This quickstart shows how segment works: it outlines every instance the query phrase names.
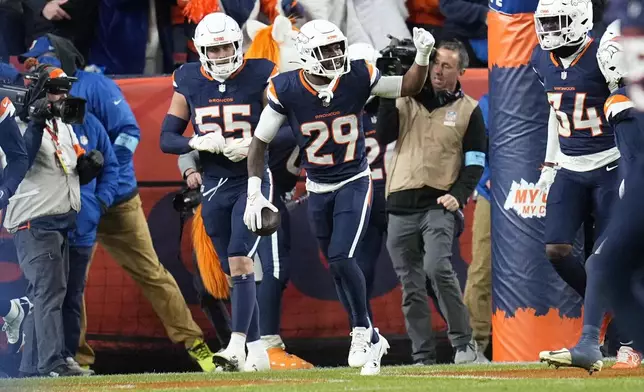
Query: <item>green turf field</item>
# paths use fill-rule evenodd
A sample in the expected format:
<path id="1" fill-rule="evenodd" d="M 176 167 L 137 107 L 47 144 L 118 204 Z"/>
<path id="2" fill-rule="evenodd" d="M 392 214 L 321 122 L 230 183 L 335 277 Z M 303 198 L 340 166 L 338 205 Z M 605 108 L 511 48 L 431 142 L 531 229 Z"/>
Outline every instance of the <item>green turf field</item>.
<path id="1" fill-rule="evenodd" d="M 476 366 L 384 367 L 380 376 L 370 377 L 361 377 L 358 370 L 346 368 L 336 368 L 296 371 L 278 371 L 259 373 L 218 373 L 214 374 L 192 373 L 127 375 L 123 376 L 100 376 L 80 378 L 0 380 L 0 391 L 121 391 L 125 390 L 186 391 L 230 390 L 245 391 L 397 391 L 448 391 L 452 392 L 543 391 L 627 392 L 644 391 L 644 367 L 634 371 L 613 371 L 606 366 L 601 372 L 591 375 L 580 369 L 555 369 L 540 365 L 482 365 Z"/>

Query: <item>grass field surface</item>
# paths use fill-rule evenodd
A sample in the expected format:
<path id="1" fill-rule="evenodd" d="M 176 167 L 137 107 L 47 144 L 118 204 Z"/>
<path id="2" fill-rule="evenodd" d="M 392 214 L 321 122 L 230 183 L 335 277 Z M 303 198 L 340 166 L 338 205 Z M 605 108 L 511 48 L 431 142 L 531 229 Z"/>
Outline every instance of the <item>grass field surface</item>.
<path id="1" fill-rule="evenodd" d="M 419 367 L 414 366 L 394 367 L 383 367 L 381 375 L 372 377 L 359 376 L 359 369 L 333 368 L 296 371 L 279 371 L 255 373 L 217 373 L 211 374 L 195 373 L 147 374 L 116 376 L 99 376 L 80 378 L 40 379 L 16 379 L 0 380 L 0 391 L 60 391 L 77 392 L 146 390 L 151 391 L 233 391 L 300 391 L 305 392 L 322 391 L 448 391 L 452 392 L 543 391 L 627 392 L 644 391 L 644 369 L 615 371 L 606 366 L 603 371 L 590 375 L 582 369 L 564 368 L 554 369 L 542 364 L 516 365 L 456 366 L 452 365 Z"/>

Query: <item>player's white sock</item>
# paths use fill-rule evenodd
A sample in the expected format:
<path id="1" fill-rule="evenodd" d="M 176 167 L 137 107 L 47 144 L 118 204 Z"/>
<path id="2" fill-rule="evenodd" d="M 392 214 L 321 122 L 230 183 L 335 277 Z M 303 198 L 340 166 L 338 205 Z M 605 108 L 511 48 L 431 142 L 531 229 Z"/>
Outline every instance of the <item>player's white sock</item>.
<path id="1" fill-rule="evenodd" d="M 285 349 L 285 345 L 280 336 L 281 335 L 266 335 L 261 337 L 261 338 L 265 343 L 267 348 L 280 348 Z"/>
<path id="2" fill-rule="evenodd" d="M 11 320 L 17 317 L 20 313 L 20 305 L 17 303 L 18 301 L 11 300 L 13 301 L 10 301 L 11 306 L 9 311 L 7 315 L 2 317 L 5 319 Z"/>
<path id="3" fill-rule="evenodd" d="M 261 355 L 266 352 L 266 346 L 265 342 L 261 339 L 252 342 L 248 342 L 246 345 L 248 349 L 249 356 L 257 356 Z"/>
<path id="4" fill-rule="evenodd" d="M 236 353 L 245 353 L 246 336 L 242 334 L 238 333 L 232 333 L 231 336 L 227 349 L 228 351 L 232 351 Z"/>

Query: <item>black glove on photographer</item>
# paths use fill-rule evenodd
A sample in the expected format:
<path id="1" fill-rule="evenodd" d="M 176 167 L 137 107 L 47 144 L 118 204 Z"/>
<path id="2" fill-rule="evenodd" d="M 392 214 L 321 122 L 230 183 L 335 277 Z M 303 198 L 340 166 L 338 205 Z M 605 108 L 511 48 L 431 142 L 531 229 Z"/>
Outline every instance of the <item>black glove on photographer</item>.
<path id="1" fill-rule="evenodd" d="M 33 123 L 44 125 L 47 120 L 53 119 L 53 114 L 51 111 L 51 103 L 47 99 L 43 97 L 35 101 L 29 108 L 28 116 L 29 120 L 35 122 Z"/>
<path id="2" fill-rule="evenodd" d="M 80 185 L 84 185 L 90 182 L 100 174 L 103 168 L 104 162 L 104 158 L 101 152 L 97 150 L 92 150 L 78 157 L 77 162 L 77 170 L 79 175 L 79 179 Z"/>

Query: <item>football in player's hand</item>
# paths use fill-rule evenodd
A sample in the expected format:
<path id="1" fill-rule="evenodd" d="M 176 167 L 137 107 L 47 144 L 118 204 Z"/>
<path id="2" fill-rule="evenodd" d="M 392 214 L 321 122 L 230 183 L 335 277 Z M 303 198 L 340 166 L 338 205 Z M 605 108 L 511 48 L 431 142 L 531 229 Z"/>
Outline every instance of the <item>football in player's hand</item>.
<path id="1" fill-rule="evenodd" d="M 262 217 L 262 228 L 258 230 L 254 233 L 260 236 L 269 236 L 276 232 L 281 222 L 281 215 L 279 212 L 275 212 L 268 208 L 263 208 L 261 213 Z"/>

